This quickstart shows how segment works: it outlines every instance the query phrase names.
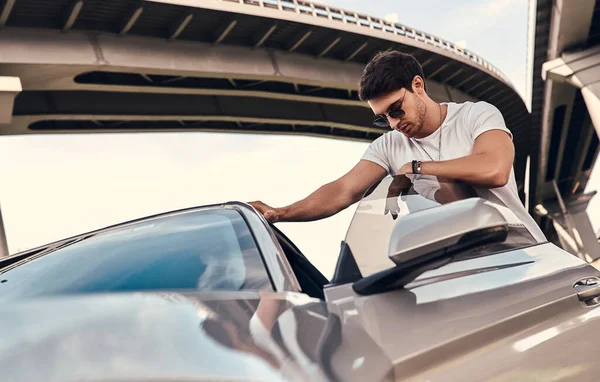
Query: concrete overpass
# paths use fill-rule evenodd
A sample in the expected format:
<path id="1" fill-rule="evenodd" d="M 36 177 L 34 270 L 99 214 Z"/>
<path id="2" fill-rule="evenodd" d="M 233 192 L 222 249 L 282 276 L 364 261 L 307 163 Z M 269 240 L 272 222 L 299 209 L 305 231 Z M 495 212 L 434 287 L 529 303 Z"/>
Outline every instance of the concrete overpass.
<path id="1" fill-rule="evenodd" d="M 0 135 L 21 134 L 84 133 L 159 131 L 210 131 L 312 135 L 340 139 L 371 141 L 385 132 L 371 126 L 372 115 L 366 104 L 358 101 L 357 88 L 363 65 L 378 51 L 396 49 L 412 54 L 422 63 L 431 95 L 438 101 L 486 100 L 499 108 L 513 134 L 516 147 L 515 171 L 520 192 L 524 200 L 525 163 L 530 152 L 531 119 L 524 102 L 505 75 L 484 59 L 443 39 L 403 25 L 346 10 L 298 0 L 5 0 L 0 5 L 0 70 L 1 82 Z"/>
<path id="2" fill-rule="evenodd" d="M 536 208 L 538 221 L 548 237 L 568 250 L 589 261 L 600 258 L 600 246 L 590 223 L 586 210 L 593 193 L 584 192 L 599 151 L 600 113 L 600 0 L 579 0 L 575 2 L 563 0 L 531 0 L 532 20 L 535 26 L 534 47 L 532 54 L 532 143 L 535 147 L 531 162 L 531 208 Z"/>

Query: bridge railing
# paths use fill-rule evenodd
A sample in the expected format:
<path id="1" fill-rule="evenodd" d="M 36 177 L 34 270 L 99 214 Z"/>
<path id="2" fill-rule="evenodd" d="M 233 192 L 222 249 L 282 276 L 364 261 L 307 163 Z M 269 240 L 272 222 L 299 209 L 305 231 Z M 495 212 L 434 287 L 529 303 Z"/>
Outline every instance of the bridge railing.
<path id="1" fill-rule="evenodd" d="M 233 2 L 248 5 L 276 9 L 286 12 L 294 12 L 298 14 L 309 15 L 316 17 L 344 23 L 345 24 L 352 24 L 362 27 L 402 36 L 448 51 L 467 59 L 497 76 L 507 83 L 512 85 L 510 80 L 500 70 L 484 59 L 470 51 L 459 46 L 452 42 L 433 35 L 402 24 L 397 22 L 393 23 L 380 18 L 304 0 L 217 0 L 220 1 Z"/>

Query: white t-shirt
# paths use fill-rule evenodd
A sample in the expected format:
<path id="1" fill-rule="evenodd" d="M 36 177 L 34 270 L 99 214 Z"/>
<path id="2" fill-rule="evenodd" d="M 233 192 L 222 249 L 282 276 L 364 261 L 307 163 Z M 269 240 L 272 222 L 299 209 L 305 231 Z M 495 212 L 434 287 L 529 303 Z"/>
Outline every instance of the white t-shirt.
<path id="1" fill-rule="evenodd" d="M 471 155 L 476 137 L 489 130 L 502 130 L 508 133 L 512 140 L 512 135 L 505 125 L 504 119 L 496 107 L 488 103 L 480 101 L 475 103 L 471 102 L 459 103 L 445 103 L 448 107 L 447 115 L 441 127 L 425 138 L 415 139 L 420 145 L 399 132 L 392 130 L 386 133 L 371 143 L 362 158 L 375 163 L 384 168 L 390 175 L 394 175 L 403 165 L 414 160 L 429 161 L 438 160 L 439 134 L 442 133 L 441 154 L 441 160 L 449 160 Z M 525 209 L 519 198 L 513 168 L 507 184 L 498 188 L 473 187 L 478 196 L 489 201 L 509 208 L 526 227 L 538 242 L 543 242 L 547 241 L 542 231 Z M 430 199 L 435 192 L 436 188 L 431 181 L 424 179 L 423 190 L 418 192 Z M 414 183 L 416 190 L 418 181 Z M 418 180 L 420 175 L 413 178 Z"/>

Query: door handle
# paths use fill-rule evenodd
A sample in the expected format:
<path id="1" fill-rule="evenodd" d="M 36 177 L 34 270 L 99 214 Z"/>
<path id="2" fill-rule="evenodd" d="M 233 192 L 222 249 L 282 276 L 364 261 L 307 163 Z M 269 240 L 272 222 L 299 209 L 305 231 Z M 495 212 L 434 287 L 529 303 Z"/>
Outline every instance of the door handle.
<path id="1" fill-rule="evenodd" d="M 600 277 L 587 277 L 576 281 L 573 285 L 576 292 L 580 301 L 585 301 L 595 297 L 600 296 Z"/>

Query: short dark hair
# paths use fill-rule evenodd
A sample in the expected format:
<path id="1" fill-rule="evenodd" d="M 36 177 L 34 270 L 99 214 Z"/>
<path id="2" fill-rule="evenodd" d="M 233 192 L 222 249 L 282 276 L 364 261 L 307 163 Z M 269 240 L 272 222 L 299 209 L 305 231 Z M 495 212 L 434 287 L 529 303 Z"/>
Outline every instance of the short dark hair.
<path id="1" fill-rule="evenodd" d="M 360 80 L 359 91 L 359 98 L 364 101 L 372 99 L 384 94 L 404 88 L 412 92 L 412 81 L 417 74 L 424 80 L 423 69 L 417 60 L 411 55 L 393 50 L 378 53 L 368 62 L 364 69 Z"/>

